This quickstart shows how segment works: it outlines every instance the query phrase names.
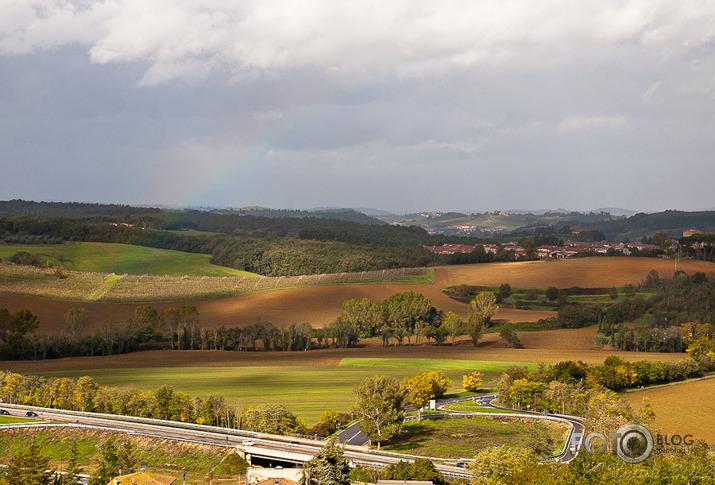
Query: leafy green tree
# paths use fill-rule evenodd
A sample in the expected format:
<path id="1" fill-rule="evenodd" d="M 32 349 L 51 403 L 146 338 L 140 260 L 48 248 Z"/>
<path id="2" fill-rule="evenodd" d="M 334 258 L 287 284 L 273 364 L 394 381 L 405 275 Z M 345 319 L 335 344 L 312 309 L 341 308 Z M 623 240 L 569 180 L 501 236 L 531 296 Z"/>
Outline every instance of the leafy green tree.
<path id="1" fill-rule="evenodd" d="M 468 331 L 472 339 L 474 345 L 476 346 L 482 334 L 485 327 L 488 327 L 491 319 L 496 313 L 498 309 L 496 302 L 496 298 L 492 292 L 481 292 L 469 303 L 468 312 Z"/>
<path id="2" fill-rule="evenodd" d="M 119 474 L 119 458 L 117 448 L 116 440 L 112 435 L 99 445 L 99 458 L 96 470 L 89 478 L 88 485 L 105 485 Z"/>
<path id="3" fill-rule="evenodd" d="M 520 344 L 520 341 L 512 325 L 510 324 L 505 324 L 500 331 L 500 337 L 505 340 L 509 348 L 514 348 Z"/>
<path id="4" fill-rule="evenodd" d="M 304 474 L 301 480 L 301 485 L 348 485 L 351 483 L 350 474 L 351 469 L 347 461 L 344 456 L 344 448 L 338 444 L 334 440 L 330 440 L 326 444 L 314 457 L 303 465 Z"/>
<path id="5" fill-rule="evenodd" d="M 404 417 L 405 407 L 408 391 L 395 379 L 388 376 L 374 376 L 363 379 L 353 390 L 356 400 L 354 410 L 355 414 L 361 418 L 361 429 L 374 441 L 378 442 L 378 450 L 381 442 L 389 438 L 399 431 Z"/>
<path id="6" fill-rule="evenodd" d="M 146 342 L 150 340 L 159 326 L 160 322 L 159 314 L 156 309 L 149 305 L 140 305 L 135 308 L 130 318 L 130 325 L 135 335 L 139 342 Z"/>
<path id="7" fill-rule="evenodd" d="M 403 335 L 408 337 L 413 335 L 415 327 L 417 321 L 427 322 L 431 322 L 435 320 L 438 311 L 432 305 L 430 300 L 421 294 L 413 292 L 405 292 L 393 295 L 384 301 L 382 305 L 384 313 L 385 322 L 391 328 L 392 334 L 401 344 Z"/>
<path id="8" fill-rule="evenodd" d="M 377 328 L 383 317 L 382 311 L 380 305 L 375 305 L 369 298 L 364 298 L 359 300 L 347 300 L 343 303 L 340 316 L 341 321 L 352 323 L 358 330 L 360 337 L 367 338 L 374 337 L 377 333 Z"/>
<path id="9" fill-rule="evenodd" d="M 413 481 L 430 481 L 436 485 L 443 485 L 445 481 L 441 474 L 437 470 L 434 464 L 429 459 L 421 458 L 416 458 L 414 462 L 410 463 L 406 461 L 401 461 L 389 465 L 385 468 L 384 479 L 387 480 Z"/>
<path id="10" fill-rule="evenodd" d="M 527 259 L 536 259 L 536 246 L 535 241 L 533 237 L 528 238 L 524 238 L 520 243 L 525 252 Z"/>
<path id="11" fill-rule="evenodd" d="M 33 342 L 33 338 L 32 334 L 39 325 L 38 319 L 27 309 L 19 310 L 12 315 L 9 314 L 5 308 L 0 311 L 0 359 L 10 359 L 27 358 L 32 356 Z"/>
<path id="12" fill-rule="evenodd" d="M 546 298 L 550 301 L 554 301 L 558 298 L 559 294 L 559 292 L 558 288 L 554 287 L 548 287 L 545 293 Z"/>
<path id="13" fill-rule="evenodd" d="M 179 325 L 180 315 L 178 310 L 173 307 L 163 309 L 160 315 L 160 323 L 161 327 L 169 339 L 170 345 L 173 350 L 175 347 L 175 339 L 179 330 Z"/>
<path id="14" fill-rule="evenodd" d="M 90 321 L 89 318 L 89 313 L 87 309 L 82 307 L 72 307 L 65 312 L 64 317 L 64 332 L 70 340 L 75 340 L 84 334 L 89 326 Z"/>
<path id="15" fill-rule="evenodd" d="M 42 454 L 41 446 L 37 441 L 33 441 L 29 448 L 16 452 L 13 456 L 2 474 L 5 480 L 8 485 L 48 485 L 52 483 L 54 471 L 49 469 L 50 457 Z"/>
<path id="16" fill-rule="evenodd" d="M 452 338 L 452 346 L 456 345 L 456 337 L 464 333 L 465 325 L 462 318 L 452 312 L 448 312 L 442 319 L 442 326 L 445 330 Z"/>
<path id="17" fill-rule="evenodd" d="M 525 469 L 533 467 L 536 462 L 536 457 L 532 450 L 502 446 L 498 447 L 492 447 L 481 451 L 474 457 L 474 461 L 467 466 L 475 474 L 475 483 L 481 484 L 492 483 L 522 483 L 512 480 L 513 476 L 519 474 Z"/>
<path id="18" fill-rule="evenodd" d="M 412 480 L 419 481 L 430 481 L 435 485 L 444 485 L 446 482 L 431 460 L 424 458 L 416 458 L 412 466 Z"/>
<path id="19" fill-rule="evenodd" d="M 671 243 L 666 232 L 658 232 L 652 235 L 652 243 L 662 250 L 665 251 L 670 247 Z"/>
<path id="20" fill-rule="evenodd" d="M 57 485 L 78 485 L 81 483 L 80 478 L 81 480 L 80 474 L 82 474 L 83 470 L 79 465 L 79 449 L 76 442 L 72 441 L 69 445 L 69 451 L 66 458 L 68 459 L 66 468 L 63 473 L 59 478 Z M 67 443 L 66 438 L 63 438 L 62 442 L 66 444 Z"/>
<path id="21" fill-rule="evenodd" d="M 132 441 L 124 440 L 119 445 L 117 449 L 117 464 L 120 474 L 128 474 L 137 471 L 138 461 L 136 446 Z"/>
<path id="22" fill-rule="evenodd" d="M 410 463 L 402 460 L 397 463 L 393 463 L 389 465 L 385 468 L 384 479 L 387 480 L 402 480 L 400 481 L 412 480 L 412 468 Z"/>

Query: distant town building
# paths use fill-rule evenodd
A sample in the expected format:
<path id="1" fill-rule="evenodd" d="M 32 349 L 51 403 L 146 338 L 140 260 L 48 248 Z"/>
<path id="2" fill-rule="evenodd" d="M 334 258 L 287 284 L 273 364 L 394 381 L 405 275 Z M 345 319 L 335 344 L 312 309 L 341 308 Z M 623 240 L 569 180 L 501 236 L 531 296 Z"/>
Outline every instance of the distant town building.
<path id="1" fill-rule="evenodd" d="M 476 249 L 477 245 L 453 244 L 447 243 L 440 246 L 423 246 L 428 250 L 436 254 L 443 254 L 470 253 Z"/>
<path id="2" fill-rule="evenodd" d="M 582 253 L 590 253 L 607 254 L 611 251 L 616 251 L 626 255 L 631 255 L 633 250 L 644 251 L 650 251 L 658 249 L 656 245 L 637 242 L 612 242 L 607 241 L 595 242 L 575 242 L 567 241 L 563 246 L 543 245 L 536 248 L 535 254 L 537 259 L 566 259 Z M 440 246 L 423 246 L 434 254 L 447 255 L 460 253 L 468 254 L 474 251 L 480 244 L 469 245 L 454 243 L 446 243 Z M 526 259 L 526 250 L 516 242 L 507 242 L 500 245 L 492 244 L 485 244 L 481 245 L 486 253 L 495 255 L 502 251 L 512 251 L 517 259 Z M 673 245 L 672 249 L 677 247 Z"/>

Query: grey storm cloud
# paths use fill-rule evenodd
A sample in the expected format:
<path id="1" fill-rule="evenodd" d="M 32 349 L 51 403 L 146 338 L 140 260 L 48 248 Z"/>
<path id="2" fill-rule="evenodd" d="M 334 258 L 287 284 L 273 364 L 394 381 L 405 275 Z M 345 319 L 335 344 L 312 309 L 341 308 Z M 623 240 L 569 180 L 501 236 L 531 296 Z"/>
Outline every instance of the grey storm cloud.
<path id="1" fill-rule="evenodd" d="M 708 181 L 714 180 L 715 7 L 715 2 L 526 0 L 486 1 L 334 1 L 105 0 L 0 0 L 0 126 L 4 135 L 2 198 L 219 205 L 264 205 L 273 207 L 374 206 L 394 211 L 451 210 L 557 206 L 582 209 L 619 205 L 641 210 L 692 209 L 714 206 Z"/>

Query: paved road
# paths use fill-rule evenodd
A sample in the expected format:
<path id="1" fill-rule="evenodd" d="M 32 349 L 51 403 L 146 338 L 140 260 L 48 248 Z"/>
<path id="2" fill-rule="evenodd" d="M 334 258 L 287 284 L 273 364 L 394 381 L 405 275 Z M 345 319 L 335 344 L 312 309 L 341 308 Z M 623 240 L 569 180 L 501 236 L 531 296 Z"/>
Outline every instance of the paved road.
<path id="1" fill-rule="evenodd" d="M 325 442 L 263 434 L 247 431 L 150 419 L 65 411 L 35 407 L 3 404 L 2 408 L 6 409 L 14 416 L 25 416 L 26 411 L 31 410 L 37 412 L 38 418 L 80 426 L 98 427 L 122 432 L 231 447 L 240 452 L 277 460 L 287 458 L 297 462 L 307 461 L 322 448 Z M 358 422 L 339 433 L 340 442 L 346 444 L 345 457 L 354 464 L 381 468 L 400 461 L 413 461 L 417 456 L 385 452 L 378 452 L 361 447 L 366 441 L 367 436 L 360 432 Z M 583 428 L 582 419 L 574 416 L 550 415 L 546 416 L 531 412 L 530 416 L 542 419 L 552 419 L 570 423 L 573 427 L 569 442 L 564 454 L 554 461 L 569 462 L 575 455 L 575 451 L 581 448 L 583 440 Z M 444 475 L 451 478 L 471 478 L 470 473 L 457 465 L 457 461 L 436 464 L 437 469 Z M 493 404 L 498 394 L 491 394 L 476 397 L 477 402 L 495 409 L 504 409 Z M 449 403 L 476 399 L 471 397 L 438 401 L 438 407 L 443 408 Z M 459 464 L 463 466 L 467 460 L 459 460 Z M 253 444 L 246 444 L 243 440 L 250 440 Z"/>
<path id="2" fill-rule="evenodd" d="M 301 439 L 223 428 L 149 419 L 76 412 L 67 412 L 30 406 L 12 405 L 2 404 L 3 408 L 8 410 L 13 416 L 25 416 L 25 412 L 29 410 L 35 411 L 40 419 L 63 422 L 76 426 L 94 427 L 134 434 L 203 443 L 234 448 L 241 452 L 278 461 L 283 457 L 303 457 L 298 461 L 305 461 L 314 455 L 324 446 L 325 442 Z M 345 458 L 354 464 L 379 468 L 401 461 L 413 461 L 415 457 L 396 453 L 380 452 L 348 446 L 344 454 Z M 471 478 L 471 475 L 461 468 L 446 464 L 436 464 L 436 468 L 445 476 L 453 478 Z M 250 440 L 252 444 L 244 444 L 244 440 Z M 12 427 L 15 425 L 4 425 L 1 427 Z"/>
<path id="3" fill-rule="evenodd" d="M 545 414 L 536 412 L 524 411 L 520 411 L 520 413 L 532 415 L 533 417 L 543 419 L 550 419 L 562 422 L 566 422 L 572 426 L 567 446 L 565 446 L 563 453 L 556 457 L 554 461 L 563 463 L 567 463 L 574 459 L 579 450 L 583 447 L 583 439 L 584 431 L 583 418 L 576 416 L 556 414 L 551 413 Z M 448 404 L 462 401 L 473 400 L 477 403 L 490 408 L 498 410 L 513 411 L 509 408 L 501 407 L 494 404 L 498 397 L 498 393 L 487 394 L 473 397 L 449 399 L 438 403 L 438 407 L 443 408 Z"/>
<path id="4" fill-rule="evenodd" d="M 360 430 L 360 421 L 357 421 L 344 429 L 338 433 L 337 438 L 340 443 L 359 446 L 364 446 L 370 442 L 370 437 Z"/>
<path id="5" fill-rule="evenodd" d="M 568 463 L 575 457 L 578 450 L 582 448 L 584 429 L 582 418 L 575 416 L 552 414 L 545 415 L 541 413 L 525 411 L 520 411 L 521 416 L 528 415 L 538 419 L 548 419 L 567 423 L 572 427 L 569 437 L 568 445 L 564 447 L 563 453 L 556 457 L 553 461 Z M 474 416 L 485 415 L 494 415 L 493 413 L 463 412 L 444 409 L 447 405 L 459 402 L 472 401 L 489 408 L 496 410 L 513 411 L 512 409 L 498 406 L 494 404 L 498 397 L 498 393 L 490 393 L 485 395 L 444 399 L 436 401 L 437 410 L 442 410 L 446 414 L 454 415 L 458 414 Z M 342 443 L 361 446 L 369 443 L 369 437 L 360 431 L 359 422 L 357 422 L 338 433 L 338 440 Z"/>

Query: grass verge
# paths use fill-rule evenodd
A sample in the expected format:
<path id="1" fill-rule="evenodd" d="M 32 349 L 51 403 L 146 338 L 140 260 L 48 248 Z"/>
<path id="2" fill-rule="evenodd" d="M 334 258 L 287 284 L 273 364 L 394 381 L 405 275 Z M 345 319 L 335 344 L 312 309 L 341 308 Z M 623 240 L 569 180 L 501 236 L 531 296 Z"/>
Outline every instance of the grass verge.
<path id="1" fill-rule="evenodd" d="M 493 446 L 528 447 L 536 445 L 538 441 L 548 441 L 546 454 L 554 454 L 561 450 L 568 431 L 568 426 L 562 423 L 521 418 L 491 417 L 479 417 L 459 418 L 427 419 L 405 423 L 403 432 L 385 444 L 384 449 L 395 452 L 453 459 L 471 457 L 484 448 Z"/>

